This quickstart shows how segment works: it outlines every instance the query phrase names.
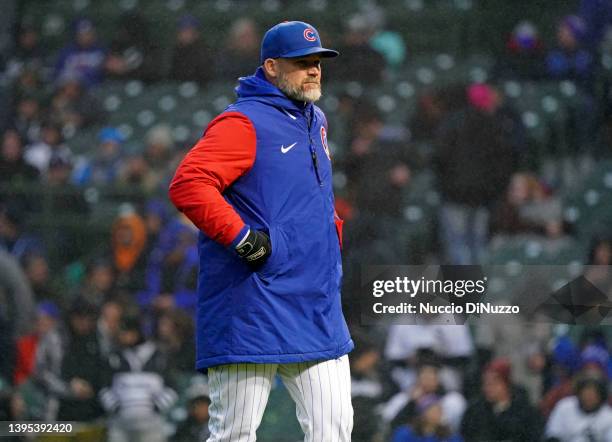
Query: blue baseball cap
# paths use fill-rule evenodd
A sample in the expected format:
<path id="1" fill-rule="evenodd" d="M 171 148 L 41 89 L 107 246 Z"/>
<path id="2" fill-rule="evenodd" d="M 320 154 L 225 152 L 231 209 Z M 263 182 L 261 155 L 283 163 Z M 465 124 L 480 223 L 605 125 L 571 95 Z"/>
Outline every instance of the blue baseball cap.
<path id="1" fill-rule="evenodd" d="M 313 54 L 319 54 L 323 57 L 329 58 L 338 56 L 340 52 L 322 47 L 320 37 L 316 29 L 311 25 L 307 23 L 299 21 L 287 21 L 276 25 L 268 30 L 264 36 L 262 41 L 260 58 L 262 63 L 269 58 L 292 58 L 305 56 Z"/>
<path id="2" fill-rule="evenodd" d="M 108 126 L 100 130 L 98 137 L 100 142 L 103 143 L 109 142 L 113 142 L 117 144 L 121 144 L 124 142 L 124 138 L 120 131 L 113 127 Z"/>

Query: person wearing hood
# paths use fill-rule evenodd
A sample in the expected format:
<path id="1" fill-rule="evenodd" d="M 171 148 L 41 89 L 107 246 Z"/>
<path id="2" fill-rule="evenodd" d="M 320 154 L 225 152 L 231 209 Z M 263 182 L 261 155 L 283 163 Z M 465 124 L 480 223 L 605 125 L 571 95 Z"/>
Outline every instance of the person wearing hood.
<path id="1" fill-rule="evenodd" d="M 146 264 L 146 257 L 143 253 L 145 249 L 147 237 L 147 231 L 145 221 L 135 210 L 130 204 L 124 204 L 122 207 L 118 216 L 113 223 L 111 235 L 111 244 L 113 255 L 113 261 L 115 269 L 117 273 L 117 282 L 119 287 L 131 289 L 136 289 L 144 285 Z"/>
<path id="2" fill-rule="evenodd" d="M 8 129 L 3 133 L 0 148 L 0 183 L 5 184 L 18 184 L 37 181 L 39 177 L 39 170 L 25 161 L 23 156 L 24 150 L 23 139 L 16 129 Z"/>
<path id="3" fill-rule="evenodd" d="M 321 64 L 323 58 L 338 56 L 338 52 L 322 47 L 319 35 L 314 27 L 304 22 L 292 21 L 278 24 L 267 31 L 261 45 L 260 66 L 253 75 L 241 78 L 236 91 L 239 98 L 208 125 L 204 134 L 179 165 L 169 189 L 170 200 L 198 227 L 200 264 L 198 294 L 196 368 L 208 372 L 211 391 L 210 441 L 234 441 L 255 438 L 276 373 L 280 375 L 297 405 L 297 418 L 308 440 L 349 441 L 353 422 L 350 389 L 350 373 L 347 353 L 354 348 L 341 308 L 341 221 L 335 214 L 330 151 L 327 142 L 328 125 L 324 113 L 313 103 L 321 97 Z"/>
<path id="4" fill-rule="evenodd" d="M 168 360 L 154 341 L 145 338 L 141 318 L 136 312 L 128 311 L 121 319 L 118 336 L 119 348 L 108 356 L 108 368 L 103 388 L 99 391 L 99 399 L 108 416 L 108 442 L 167 442 L 165 431 L 166 420 L 165 416 L 177 400 L 177 393 L 167 384 L 168 374 Z"/>
<path id="5" fill-rule="evenodd" d="M 99 144 L 93 159 L 89 160 L 83 157 L 78 160 L 72 175 L 72 180 L 77 184 L 81 186 L 90 185 L 96 185 L 101 186 L 113 184 L 118 176 L 122 160 L 122 147 L 124 138 L 120 131 L 114 127 L 109 126 L 101 129 L 98 135 Z"/>
<path id="6" fill-rule="evenodd" d="M 557 29 L 557 46 L 548 52 L 545 63 L 548 76 L 552 79 L 559 80 L 571 80 L 576 82 L 586 90 L 591 91 L 595 66 L 595 61 L 593 56 L 587 49 L 583 47 L 583 40 L 587 31 L 586 24 L 580 17 L 571 15 L 563 18 L 559 23 Z"/>
<path id="7" fill-rule="evenodd" d="M 454 434 L 448 426 L 443 422 L 443 408 L 441 404 L 441 398 L 433 394 L 427 394 L 418 399 L 415 407 L 416 415 L 413 425 L 402 425 L 395 430 L 392 436 L 391 442 L 463 442 L 463 440 L 458 434 Z"/>
<path id="8" fill-rule="evenodd" d="M 104 62 L 107 55 L 107 51 L 105 47 L 99 43 L 94 23 L 90 18 L 78 18 L 74 23 L 74 41 L 63 48 L 58 55 L 55 67 L 55 79 L 59 79 L 67 75 L 77 75 L 81 78 L 83 87 L 86 89 L 99 84 L 103 79 L 104 73 Z"/>
<path id="9" fill-rule="evenodd" d="M 612 441 L 612 408 L 607 404 L 608 390 L 607 379 L 602 375 L 594 373 L 587 373 L 577 380 L 575 389 L 576 395 L 561 399 L 553 410 L 546 426 L 546 442 L 605 441 Z"/>
<path id="10" fill-rule="evenodd" d="M 466 442 L 504 441 L 511 442 L 533 442 L 540 441 L 542 426 L 540 417 L 535 409 L 530 404 L 525 390 L 521 387 L 512 383 L 510 361 L 505 358 L 496 358 L 485 367 L 482 377 L 482 395 L 471 403 L 464 414 L 461 426 L 461 434 Z"/>

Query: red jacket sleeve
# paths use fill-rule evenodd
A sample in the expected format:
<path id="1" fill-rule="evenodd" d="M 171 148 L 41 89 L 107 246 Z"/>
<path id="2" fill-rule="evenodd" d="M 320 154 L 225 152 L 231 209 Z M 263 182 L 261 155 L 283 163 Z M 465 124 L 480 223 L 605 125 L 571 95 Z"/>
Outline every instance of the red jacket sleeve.
<path id="1" fill-rule="evenodd" d="M 169 196 L 174 205 L 182 212 L 201 230 L 209 237 L 225 246 L 230 245 L 238 236 L 246 233 L 247 226 L 231 205 L 223 198 L 222 193 L 236 180 L 250 169 L 254 163 L 256 150 L 256 135 L 253 125 L 247 117 L 237 112 L 228 112 L 220 115 L 209 124 L 204 135 L 187 154 L 178 167 L 169 189 Z"/>

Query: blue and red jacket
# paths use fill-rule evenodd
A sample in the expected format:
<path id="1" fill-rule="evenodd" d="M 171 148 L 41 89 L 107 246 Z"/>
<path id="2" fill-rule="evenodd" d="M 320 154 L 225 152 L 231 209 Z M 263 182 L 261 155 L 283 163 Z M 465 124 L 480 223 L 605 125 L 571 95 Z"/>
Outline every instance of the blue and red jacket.
<path id="1" fill-rule="evenodd" d="M 260 67 L 253 76 L 241 78 L 237 90 L 238 100 L 210 123 L 203 136 L 182 161 L 170 186 L 170 198 L 178 209 L 185 213 L 200 230 L 199 245 L 200 261 L 197 315 L 197 368 L 201 370 L 220 364 L 244 362 L 263 363 L 290 363 L 337 358 L 351 351 L 353 346 L 341 308 L 340 290 L 342 274 L 341 255 L 341 223 L 335 215 L 331 164 L 326 140 L 327 124 L 323 113 L 317 106 L 292 101 L 267 80 Z M 234 248 L 250 228 L 267 232 L 271 238 L 272 254 L 260 270 L 253 272 L 238 256 Z"/>

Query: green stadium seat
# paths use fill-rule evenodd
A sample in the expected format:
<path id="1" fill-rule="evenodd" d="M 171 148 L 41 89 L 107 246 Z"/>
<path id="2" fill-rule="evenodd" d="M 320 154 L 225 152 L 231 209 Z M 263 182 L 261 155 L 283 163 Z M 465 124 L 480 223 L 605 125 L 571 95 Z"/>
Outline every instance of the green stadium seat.
<path id="1" fill-rule="evenodd" d="M 294 440 L 300 440 L 303 436 L 296 418 L 295 405 L 288 392 L 282 384 L 277 383 L 277 386 L 271 390 L 267 406 L 260 426 L 257 432 L 257 439 L 272 442 L 284 442 Z"/>
<path id="2" fill-rule="evenodd" d="M 79 154 L 92 155 L 94 154 L 98 145 L 98 134 L 101 128 L 101 127 L 96 126 L 94 127 L 79 130 L 71 137 L 66 139 L 66 143 L 71 149 L 73 153 L 79 155 Z"/>
<path id="3" fill-rule="evenodd" d="M 584 250 L 577 242 L 569 238 L 554 239 L 552 240 L 544 237 L 532 235 L 519 235 L 515 236 L 495 236 L 490 243 L 487 253 L 486 263 L 492 265 L 506 265 L 510 264 L 509 273 L 512 273 L 513 266 L 522 265 L 567 265 L 573 263 L 579 263 L 584 261 Z"/>

